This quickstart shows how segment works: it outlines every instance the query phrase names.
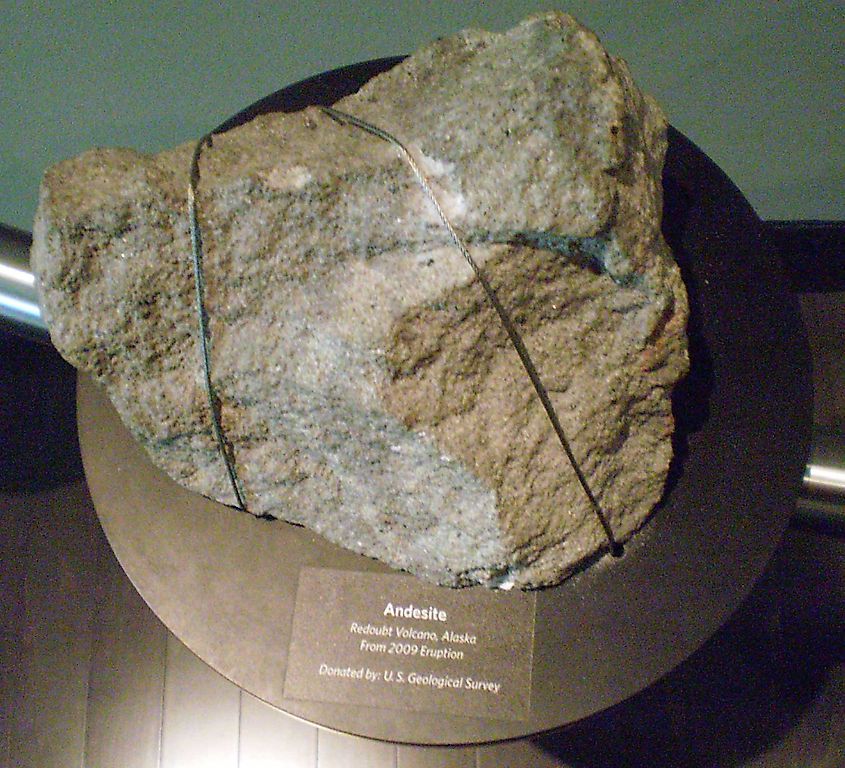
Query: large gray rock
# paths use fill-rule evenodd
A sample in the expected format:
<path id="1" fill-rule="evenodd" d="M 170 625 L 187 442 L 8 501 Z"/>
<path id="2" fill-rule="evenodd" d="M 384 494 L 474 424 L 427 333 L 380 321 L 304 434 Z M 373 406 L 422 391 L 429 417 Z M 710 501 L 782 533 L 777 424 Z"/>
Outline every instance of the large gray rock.
<path id="1" fill-rule="evenodd" d="M 213 375 L 221 401 L 222 421 L 251 512 L 303 523 L 337 543 L 445 585 L 514 581 L 519 587 L 553 584 L 607 547 L 604 536 L 493 310 L 394 147 L 309 109 L 295 114 L 265 116 L 217 138 L 203 156 L 198 208 L 203 232 Z M 563 14 L 532 17 L 504 35 L 472 31 L 430 45 L 337 106 L 398 134 L 419 158 L 443 203 L 519 325 L 590 484 L 620 541 L 641 526 L 661 495 L 672 451 L 671 389 L 687 368 L 685 331 L 687 304 L 682 280 L 660 233 L 661 183 L 666 124 L 658 105 L 635 87 L 625 62 L 609 57 L 593 34 Z M 211 431 L 198 351 L 186 197 L 191 144 L 153 157 L 125 149 L 97 149 L 48 169 L 42 186 L 32 254 L 44 312 L 55 345 L 72 364 L 93 374 L 153 461 L 184 486 L 229 504 L 234 500 Z"/>

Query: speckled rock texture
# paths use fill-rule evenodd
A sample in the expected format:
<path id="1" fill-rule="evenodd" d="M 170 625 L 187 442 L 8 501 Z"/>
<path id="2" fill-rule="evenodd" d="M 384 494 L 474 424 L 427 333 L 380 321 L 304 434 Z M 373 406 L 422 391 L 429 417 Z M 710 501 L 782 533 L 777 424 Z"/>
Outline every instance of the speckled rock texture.
<path id="1" fill-rule="evenodd" d="M 222 421 L 250 512 L 302 523 L 339 544 L 446 586 L 506 583 L 528 588 L 556 583 L 606 550 L 606 540 L 496 315 L 396 149 L 311 108 L 295 114 L 264 116 L 218 137 L 202 157 L 198 206 L 203 234 L 213 377 L 220 397 Z M 419 160 L 441 201 L 518 324 L 592 489 L 621 541 L 642 525 L 661 496 L 672 453 L 671 389 L 687 370 L 685 289 L 659 228 L 666 121 L 655 102 L 636 88 L 625 63 L 608 55 L 593 34 L 566 15 L 553 13 L 531 17 L 504 35 L 473 31 L 435 42 L 336 105 L 399 136 Z M 232 493 L 213 438 L 201 372 L 187 213 L 190 143 L 152 157 L 126 149 L 97 149 L 51 167 L 43 179 L 32 253 L 44 314 L 59 352 L 105 387 L 122 418 L 158 466 L 186 487 L 231 505 Z"/>

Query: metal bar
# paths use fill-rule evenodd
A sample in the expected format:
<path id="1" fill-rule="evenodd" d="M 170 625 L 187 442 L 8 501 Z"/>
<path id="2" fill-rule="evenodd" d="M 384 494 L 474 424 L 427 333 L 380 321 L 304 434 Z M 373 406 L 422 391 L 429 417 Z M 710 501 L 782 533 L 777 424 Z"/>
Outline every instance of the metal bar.
<path id="1" fill-rule="evenodd" d="M 806 529 L 818 533 L 838 537 L 845 537 L 845 504 L 842 497 L 826 499 L 802 495 L 798 500 L 790 524 L 792 528 Z"/>
<path id="2" fill-rule="evenodd" d="M 820 495 L 836 494 L 845 496 L 845 434 L 834 430 L 815 427 L 813 434 L 813 442 L 810 459 L 804 477 L 804 487 L 808 492 Z"/>
<path id="3" fill-rule="evenodd" d="M 845 433 L 816 426 L 813 432 L 813 443 L 803 479 L 803 494 L 799 499 L 792 521 L 796 525 L 832 535 L 845 536 Z"/>
<path id="4" fill-rule="evenodd" d="M 43 343 L 50 343 L 47 327 L 41 315 L 34 277 L 29 268 L 29 251 L 31 244 L 31 236 L 25 232 L 0 224 L 0 327 Z"/>

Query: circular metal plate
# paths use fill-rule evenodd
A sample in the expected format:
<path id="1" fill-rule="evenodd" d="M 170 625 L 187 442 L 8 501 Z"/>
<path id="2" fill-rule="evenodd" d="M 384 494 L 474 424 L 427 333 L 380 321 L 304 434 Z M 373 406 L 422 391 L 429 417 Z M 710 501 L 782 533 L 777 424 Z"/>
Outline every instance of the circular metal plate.
<path id="1" fill-rule="evenodd" d="M 379 708 L 284 699 L 283 692 L 297 578 L 303 565 L 366 571 L 387 571 L 385 566 L 337 547 L 302 528 L 252 517 L 183 490 L 154 467 L 123 426 L 103 393 L 82 376 L 78 391 L 79 434 L 86 473 L 96 510 L 116 555 L 144 599 L 174 634 L 212 667 L 253 694 L 291 714 L 329 728 L 384 740 L 425 744 L 471 743 L 518 737 L 574 722 L 631 696 L 687 658 L 728 618 L 752 587 L 778 543 L 793 508 L 809 446 L 811 395 L 809 356 L 796 302 L 787 289 L 773 255 L 763 250 L 759 220 L 728 178 L 683 136 L 671 130 L 665 178 L 664 230 L 683 272 L 691 300 L 691 376 L 675 391 L 676 456 L 663 502 L 620 559 L 606 558 L 558 586 L 538 592 L 531 715 L 524 721 L 501 721 Z M 386 60 L 335 71 L 276 93 L 240 116 L 313 102 L 329 103 L 396 61 Z M 461 593 L 470 602 L 476 590 Z"/>

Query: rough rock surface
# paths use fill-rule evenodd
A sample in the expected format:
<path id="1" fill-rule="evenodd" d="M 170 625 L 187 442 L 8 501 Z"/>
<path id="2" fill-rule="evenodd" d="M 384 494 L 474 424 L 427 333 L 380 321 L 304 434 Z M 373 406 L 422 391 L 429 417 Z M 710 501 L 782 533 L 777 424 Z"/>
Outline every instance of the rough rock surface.
<path id="1" fill-rule="evenodd" d="M 199 199 L 212 345 L 212 371 L 221 401 L 222 420 L 251 511 L 305 524 L 337 543 L 448 586 L 508 581 L 524 587 L 553 584 L 605 549 L 605 538 L 491 307 L 395 148 L 310 109 L 295 114 L 265 116 L 219 137 L 202 157 Z M 659 229 L 666 121 L 655 102 L 636 88 L 625 63 L 608 55 L 593 34 L 562 13 L 532 17 L 504 35 L 472 30 L 430 45 L 337 105 L 400 136 L 421 161 L 446 208 L 518 324 L 594 492 L 622 541 L 640 526 L 660 498 L 671 456 L 671 388 L 686 371 L 686 291 Z M 191 144 L 153 157 L 125 149 L 94 150 L 50 168 L 43 182 L 31 253 L 53 342 L 68 360 L 104 385 L 121 416 L 156 464 L 185 486 L 229 504 L 234 501 L 211 432 L 198 353 L 186 197 Z"/>

